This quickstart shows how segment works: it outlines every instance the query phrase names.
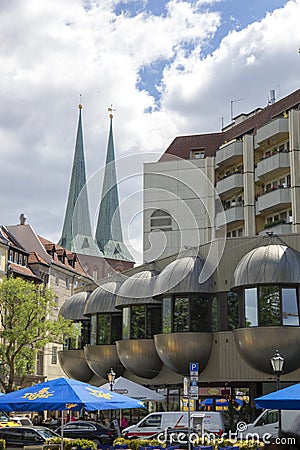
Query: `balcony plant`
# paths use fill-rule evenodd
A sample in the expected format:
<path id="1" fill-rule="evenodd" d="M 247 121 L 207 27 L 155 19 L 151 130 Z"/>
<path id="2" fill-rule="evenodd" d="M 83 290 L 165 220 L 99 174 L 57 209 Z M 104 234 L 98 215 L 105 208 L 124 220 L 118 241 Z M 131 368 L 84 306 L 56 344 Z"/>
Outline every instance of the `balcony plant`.
<path id="1" fill-rule="evenodd" d="M 271 222 L 269 222 L 264 225 L 264 229 L 268 229 L 277 225 L 285 224 L 287 222 L 283 219 L 279 219 L 279 220 Z"/>

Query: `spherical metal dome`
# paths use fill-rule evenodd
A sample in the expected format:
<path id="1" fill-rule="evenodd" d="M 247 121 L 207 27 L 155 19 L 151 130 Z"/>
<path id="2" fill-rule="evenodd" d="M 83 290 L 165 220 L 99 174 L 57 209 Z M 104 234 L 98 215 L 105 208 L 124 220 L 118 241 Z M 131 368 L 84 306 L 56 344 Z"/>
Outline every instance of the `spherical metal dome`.
<path id="1" fill-rule="evenodd" d="M 204 265 L 204 261 L 198 257 L 192 256 L 187 256 L 175 260 L 166 266 L 158 276 L 154 288 L 154 295 L 156 296 L 167 293 L 176 294 L 182 293 L 205 292 L 210 292 L 209 283 L 199 284 L 199 277 Z"/>
<path id="2" fill-rule="evenodd" d="M 261 284 L 300 284 L 300 253 L 297 251 L 284 245 L 276 244 L 272 244 L 270 245 L 262 246 L 254 249 L 245 255 L 239 262 L 233 274 L 232 288 Z"/>
<path id="3" fill-rule="evenodd" d="M 116 307 L 124 307 L 132 305 L 143 304 L 160 304 L 160 302 L 153 299 L 153 291 L 156 278 L 158 272 L 151 270 L 146 270 L 137 273 L 133 275 L 126 279 L 119 289 L 116 301 Z"/>
<path id="4" fill-rule="evenodd" d="M 65 319 L 77 321 L 80 320 L 87 320 L 87 317 L 84 316 L 84 312 L 86 303 L 89 293 L 87 292 L 80 292 L 75 294 L 70 297 L 65 301 L 60 309 L 59 314 L 63 316 Z"/>
<path id="5" fill-rule="evenodd" d="M 100 313 L 113 313 L 119 311 L 115 307 L 116 297 L 120 286 L 120 282 L 113 281 L 104 284 L 95 289 L 91 294 L 88 299 L 85 306 L 84 315 L 90 315 Z"/>

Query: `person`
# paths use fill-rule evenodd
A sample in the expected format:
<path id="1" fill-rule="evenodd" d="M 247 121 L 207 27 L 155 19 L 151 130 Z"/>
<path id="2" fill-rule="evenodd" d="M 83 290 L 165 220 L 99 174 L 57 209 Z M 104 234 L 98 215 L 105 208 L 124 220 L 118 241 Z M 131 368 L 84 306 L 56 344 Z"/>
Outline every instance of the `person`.
<path id="1" fill-rule="evenodd" d="M 121 424 L 120 422 L 121 428 L 122 429 L 127 428 L 129 426 L 129 422 L 126 416 L 123 416 L 121 419 Z"/>

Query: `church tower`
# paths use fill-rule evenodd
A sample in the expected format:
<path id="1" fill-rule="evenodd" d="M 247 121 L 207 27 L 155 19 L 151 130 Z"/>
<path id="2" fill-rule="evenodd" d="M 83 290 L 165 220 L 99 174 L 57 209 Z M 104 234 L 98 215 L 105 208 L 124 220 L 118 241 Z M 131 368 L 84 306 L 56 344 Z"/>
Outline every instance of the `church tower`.
<path id="1" fill-rule="evenodd" d="M 79 103 L 79 116 L 74 157 L 68 198 L 62 234 L 58 244 L 63 247 L 74 252 L 97 256 L 101 256 L 101 253 L 95 244 L 92 235 L 88 197 L 86 181 L 86 173 L 84 151 L 82 125 L 82 105 Z"/>
<path id="2" fill-rule="evenodd" d="M 99 249 L 105 258 L 129 261 L 134 261 L 123 240 L 120 212 L 116 170 L 112 122 L 113 117 L 112 108 L 109 108 L 110 114 L 110 125 L 106 159 L 104 176 L 102 188 L 102 194 L 95 236 L 95 240 Z"/>
<path id="3" fill-rule="evenodd" d="M 132 268 L 134 261 L 123 241 L 119 205 L 112 126 L 112 114 L 110 114 L 110 128 L 100 206 L 99 210 L 97 227 L 94 240 L 92 231 L 87 188 L 82 125 L 82 105 L 79 104 L 79 115 L 74 156 L 69 192 L 62 234 L 58 245 L 76 253 L 81 264 L 87 273 L 95 280 L 100 279 L 112 274 L 115 270 L 122 271 Z"/>

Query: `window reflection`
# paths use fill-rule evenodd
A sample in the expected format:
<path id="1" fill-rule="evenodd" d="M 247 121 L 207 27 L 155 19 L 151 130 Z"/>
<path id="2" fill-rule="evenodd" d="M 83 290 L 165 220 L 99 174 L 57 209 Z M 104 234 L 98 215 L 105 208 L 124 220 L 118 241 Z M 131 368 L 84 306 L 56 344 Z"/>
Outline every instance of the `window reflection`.
<path id="1" fill-rule="evenodd" d="M 296 289 L 294 288 L 282 288 L 282 319 L 283 325 L 292 326 L 299 326 L 299 315 L 297 298 Z"/>
<path id="2" fill-rule="evenodd" d="M 259 289 L 259 302 L 260 326 L 276 326 L 280 325 L 280 288 L 277 286 L 261 286 Z"/>
<path id="3" fill-rule="evenodd" d="M 245 289 L 244 296 L 245 294 L 245 318 L 246 326 L 248 327 L 253 326 L 257 326 L 258 324 L 257 303 L 257 288 L 247 288 L 249 289 Z"/>
<path id="4" fill-rule="evenodd" d="M 174 306 L 173 323 L 174 332 L 182 332 L 189 331 L 189 299 L 187 298 L 175 298 L 174 302 Z"/>
<path id="5" fill-rule="evenodd" d="M 238 307 L 238 297 L 237 293 L 233 292 L 228 292 L 227 295 L 227 324 L 228 330 L 233 330 L 237 328 L 238 328 L 239 324 Z"/>
<path id="6" fill-rule="evenodd" d="M 172 298 L 170 297 L 168 297 L 163 299 L 163 333 L 171 333 L 172 331 L 171 322 L 172 324 L 172 316 L 171 318 L 172 310 Z"/>

